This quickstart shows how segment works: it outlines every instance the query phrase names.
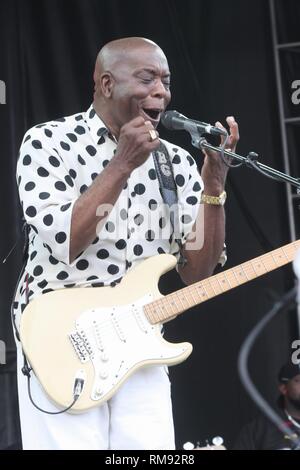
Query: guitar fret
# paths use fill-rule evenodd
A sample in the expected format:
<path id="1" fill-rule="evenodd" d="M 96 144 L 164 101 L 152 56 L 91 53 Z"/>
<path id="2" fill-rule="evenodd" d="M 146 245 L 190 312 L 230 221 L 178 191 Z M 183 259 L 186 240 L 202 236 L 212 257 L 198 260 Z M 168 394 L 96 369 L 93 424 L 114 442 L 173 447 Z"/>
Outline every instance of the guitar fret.
<path id="1" fill-rule="evenodd" d="M 145 306 L 145 311 L 151 323 L 158 323 L 174 317 L 188 309 L 242 284 L 252 280 L 292 261 L 295 253 L 300 247 L 300 240 L 299 240 L 248 261 L 226 271 L 215 275 L 202 281 L 186 287 L 165 297 L 160 298 Z"/>

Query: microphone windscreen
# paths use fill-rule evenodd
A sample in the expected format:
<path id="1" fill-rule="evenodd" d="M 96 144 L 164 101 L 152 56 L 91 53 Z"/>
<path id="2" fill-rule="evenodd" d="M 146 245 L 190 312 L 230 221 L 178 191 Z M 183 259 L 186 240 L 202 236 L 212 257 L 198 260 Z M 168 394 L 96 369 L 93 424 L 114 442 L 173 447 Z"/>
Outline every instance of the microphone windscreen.
<path id="1" fill-rule="evenodd" d="M 171 111 L 167 111 L 163 113 L 161 117 L 161 122 L 165 128 L 171 130 L 173 129 L 172 122 L 172 116 L 173 112 Z"/>

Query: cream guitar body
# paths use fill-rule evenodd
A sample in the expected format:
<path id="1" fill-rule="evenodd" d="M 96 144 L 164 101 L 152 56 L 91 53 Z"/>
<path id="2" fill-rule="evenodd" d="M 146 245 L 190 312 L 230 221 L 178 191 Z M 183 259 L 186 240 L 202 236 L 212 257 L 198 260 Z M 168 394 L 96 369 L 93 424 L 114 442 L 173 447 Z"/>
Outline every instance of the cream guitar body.
<path id="1" fill-rule="evenodd" d="M 165 341 L 161 335 L 161 325 L 192 307 L 282 266 L 293 260 L 300 243 L 296 241 L 168 295 L 163 298 L 157 287 L 160 276 L 174 267 L 176 263 L 175 257 L 165 254 L 152 257 L 143 262 L 137 267 L 128 272 L 116 287 L 82 288 L 62 289 L 39 296 L 28 304 L 21 317 L 20 333 L 23 350 L 34 372 L 51 400 L 60 408 L 67 408 L 74 400 L 74 387 L 81 383 L 79 397 L 69 412 L 84 412 L 109 400 L 128 377 L 141 367 L 159 364 L 173 365 L 184 361 L 192 351 L 192 345 L 188 343 L 173 344 Z"/>
<path id="2" fill-rule="evenodd" d="M 142 306 L 161 297 L 157 285 L 160 275 L 176 266 L 176 259 L 169 254 L 150 258 L 128 273 L 116 287 L 86 288 L 77 288 L 59 290 L 42 295 L 28 304 L 22 316 L 20 332 L 23 349 L 36 375 L 51 400 L 60 407 L 67 407 L 73 400 L 73 390 L 76 377 L 84 380 L 83 390 L 78 400 L 72 408 L 72 412 L 83 412 L 108 400 L 129 376 L 141 367 L 156 364 L 176 364 L 186 359 L 193 349 L 190 343 L 172 344 L 164 340 L 160 333 L 161 325 L 149 323 Z"/>

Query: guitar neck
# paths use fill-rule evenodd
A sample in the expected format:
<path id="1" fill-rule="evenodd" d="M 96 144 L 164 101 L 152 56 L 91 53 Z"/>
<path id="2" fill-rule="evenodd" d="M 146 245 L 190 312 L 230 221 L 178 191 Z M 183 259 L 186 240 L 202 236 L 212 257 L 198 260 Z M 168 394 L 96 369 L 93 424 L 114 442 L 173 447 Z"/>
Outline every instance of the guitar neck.
<path id="1" fill-rule="evenodd" d="M 294 259 L 296 251 L 300 248 L 300 239 L 282 247 L 243 263 L 235 267 L 193 284 L 152 302 L 144 306 L 144 312 L 150 323 L 154 324 L 166 322 L 190 308 L 200 304 L 216 296 L 248 282 L 291 262 Z"/>

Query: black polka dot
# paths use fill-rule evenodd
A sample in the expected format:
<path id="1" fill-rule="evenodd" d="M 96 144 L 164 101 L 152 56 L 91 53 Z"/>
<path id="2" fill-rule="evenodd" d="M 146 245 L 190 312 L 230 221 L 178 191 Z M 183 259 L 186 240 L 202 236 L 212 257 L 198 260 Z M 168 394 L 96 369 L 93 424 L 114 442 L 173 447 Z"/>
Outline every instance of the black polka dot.
<path id="1" fill-rule="evenodd" d="M 177 175 L 175 179 L 177 185 L 180 187 L 184 186 L 185 182 L 185 180 L 183 176 L 181 175 Z"/>
<path id="2" fill-rule="evenodd" d="M 58 276 L 56 276 L 58 280 L 64 280 L 68 278 L 69 276 L 69 274 L 68 273 L 64 271 L 60 271 L 57 275 Z"/>
<path id="3" fill-rule="evenodd" d="M 26 166 L 30 165 L 32 160 L 30 156 L 31 155 L 25 155 L 23 159 L 23 165 Z"/>
<path id="4" fill-rule="evenodd" d="M 97 143 L 99 145 L 103 145 L 101 144 L 105 143 L 105 137 L 102 135 L 99 139 Z"/>
<path id="5" fill-rule="evenodd" d="M 153 241 L 155 239 L 155 235 L 154 231 L 150 230 L 148 230 L 145 235 L 145 239 L 148 241 Z"/>
<path id="6" fill-rule="evenodd" d="M 155 169 L 150 169 L 148 173 L 149 174 L 149 178 L 152 180 L 155 180 L 157 176 L 156 177 L 156 173 Z"/>
<path id="7" fill-rule="evenodd" d="M 113 264 L 112 264 L 108 266 L 107 270 L 109 274 L 113 275 L 119 272 L 119 270 L 118 266 L 117 266 Z"/>
<path id="8" fill-rule="evenodd" d="M 64 287 L 67 288 L 71 288 L 75 286 L 77 284 L 73 283 L 69 283 L 71 284 L 65 284 Z"/>
<path id="9" fill-rule="evenodd" d="M 105 224 L 105 227 L 107 231 L 107 232 L 112 233 L 114 232 L 115 228 L 115 226 L 113 222 L 109 221 Z"/>
<path id="10" fill-rule="evenodd" d="M 140 256 L 143 252 L 143 250 L 142 246 L 138 244 L 139 245 L 136 245 L 134 246 L 133 251 L 136 256 Z"/>
<path id="11" fill-rule="evenodd" d="M 99 238 L 97 236 L 94 241 L 92 243 L 93 245 L 98 243 L 99 242 Z"/>
<path id="12" fill-rule="evenodd" d="M 87 153 L 91 156 L 95 156 L 97 152 L 96 148 L 94 146 L 90 145 L 89 144 L 86 148 Z"/>
<path id="13" fill-rule="evenodd" d="M 44 289 L 48 284 L 49 283 L 45 280 L 42 281 L 37 284 L 39 288 Z"/>
<path id="14" fill-rule="evenodd" d="M 76 264 L 76 268 L 80 270 L 86 270 L 89 266 L 89 265 L 88 261 L 83 259 L 84 260 L 79 260 Z"/>
<path id="15" fill-rule="evenodd" d="M 45 192 L 41 192 L 39 195 L 39 197 L 41 200 L 45 200 L 49 198 L 50 197 L 50 193 Z"/>
<path id="16" fill-rule="evenodd" d="M 97 283 L 92 283 L 91 286 L 94 287 L 103 287 L 104 286 L 104 282 L 95 282 Z"/>
<path id="17" fill-rule="evenodd" d="M 42 149 L 42 145 L 40 141 L 38 140 L 33 140 L 32 142 L 32 146 L 36 149 Z"/>
<path id="18" fill-rule="evenodd" d="M 45 294 L 53 291 L 53 289 L 50 288 L 42 290 L 42 294 Z"/>
<path id="19" fill-rule="evenodd" d="M 31 139 L 31 137 L 29 134 L 28 136 L 26 136 L 25 140 L 24 138 L 24 143 Z"/>
<path id="20" fill-rule="evenodd" d="M 126 210 L 124 208 L 122 209 L 121 209 L 120 213 L 120 217 L 122 220 L 126 220 L 128 218 L 128 214 Z"/>
<path id="21" fill-rule="evenodd" d="M 77 174 L 75 170 L 74 169 L 70 169 L 69 172 L 69 173 L 71 177 L 71 178 L 75 179 L 77 176 Z"/>
<path id="22" fill-rule="evenodd" d="M 80 135 L 84 134 L 86 132 L 84 127 L 79 125 L 74 129 L 74 133 L 75 132 Z"/>
<path id="23" fill-rule="evenodd" d="M 195 162 L 191 156 L 189 155 L 188 154 L 187 159 L 189 162 L 190 166 L 192 166 L 196 163 Z"/>
<path id="24" fill-rule="evenodd" d="M 66 191 L 66 187 L 65 183 L 61 182 L 63 181 L 58 181 L 56 182 L 55 183 L 55 188 L 60 191 Z"/>
<path id="25" fill-rule="evenodd" d="M 161 247 L 160 246 L 157 250 L 158 253 L 161 254 L 165 254 L 166 253 L 164 249 Z"/>
<path id="26" fill-rule="evenodd" d="M 36 208 L 33 206 L 29 206 L 26 210 L 26 212 L 25 212 L 27 216 L 31 217 L 35 217 L 37 213 Z"/>
<path id="27" fill-rule="evenodd" d="M 95 110 L 93 109 L 95 108 L 92 108 L 89 113 L 89 117 L 90 119 L 94 118 L 94 117 L 96 114 Z"/>
<path id="28" fill-rule="evenodd" d="M 141 183 L 138 184 L 134 186 L 134 190 L 136 194 L 140 195 L 144 194 L 145 190 L 146 190 L 145 186 Z"/>
<path id="29" fill-rule="evenodd" d="M 34 189 L 36 185 L 35 184 L 34 182 L 28 182 L 25 186 L 25 191 L 30 191 Z"/>
<path id="30" fill-rule="evenodd" d="M 78 157 L 77 157 L 80 164 L 82 165 L 86 165 L 86 163 L 82 157 L 80 156 L 82 155 L 78 155 Z"/>
<path id="31" fill-rule="evenodd" d="M 47 177 L 49 176 L 49 172 L 44 168 L 43 167 L 39 167 L 37 171 L 38 175 L 41 177 Z"/>
<path id="32" fill-rule="evenodd" d="M 52 131 L 46 128 L 45 130 L 44 128 L 44 132 L 47 137 L 51 138 L 52 136 Z"/>
<path id="33" fill-rule="evenodd" d="M 77 121 L 79 121 L 83 119 L 83 118 L 82 114 L 80 114 L 76 116 L 75 119 Z"/>
<path id="34" fill-rule="evenodd" d="M 97 253 L 97 257 L 100 259 L 107 259 L 109 256 L 109 252 L 105 249 L 100 249 Z"/>
<path id="35" fill-rule="evenodd" d="M 94 180 L 98 175 L 98 173 L 95 173 L 91 174 L 91 179 Z"/>
<path id="36" fill-rule="evenodd" d="M 35 267 L 33 271 L 33 275 L 35 276 L 39 276 L 43 273 L 43 269 L 42 266 L 39 265 Z"/>
<path id="37" fill-rule="evenodd" d="M 59 167 L 60 165 L 60 161 L 54 156 L 50 156 L 49 159 L 49 163 L 54 167 Z"/>
<path id="38" fill-rule="evenodd" d="M 38 234 L 38 231 L 36 227 L 32 224 L 30 224 L 31 229 L 37 234 Z"/>
<path id="39" fill-rule="evenodd" d="M 65 178 L 66 183 L 71 187 L 74 187 L 74 184 L 72 179 L 70 175 L 66 175 Z"/>
<path id="40" fill-rule="evenodd" d="M 162 216 L 159 220 L 159 227 L 162 229 L 166 227 L 166 219 L 163 217 Z"/>
<path id="41" fill-rule="evenodd" d="M 63 141 L 61 141 L 60 144 L 63 150 L 69 151 L 70 149 L 70 145 L 67 143 Z"/>
<path id="42" fill-rule="evenodd" d="M 198 201 L 198 200 L 195 196 L 191 196 L 186 199 L 186 200 L 188 204 L 192 205 L 196 205 Z"/>
<path id="43" fill-rule="evenodd" d="M 179 155 L 177 154 L 173 157 L 172 162 L 174 164 L 179 164 L 181 163 L 181 159 Z"/>
<path id="44" fill-rule="evenodd" d="M 197 192 L 201 190 L 201 187 L 199 182 L 196 182 L 193 187 L 193 191 Z"/>
<path id="45" fill-rule="evenodd" d="M 63 117 L 55 119 L 55 122 L 64 122 L 67 120 Z"/>
<path id="46" fill-rule="evenodd" d="M 135 224 L 139 226 L 143 223 L 144 219 L 143 215 L 142 214 L 138 214 L 134 216 L 134 220 Z"/>
<path id="47" fill-rule="evenodd" d="M 49 215 L 44 216 L 43 221 L 46 226 L 51 226 L 53 222 L 53 216 L 51 214 L 47 214 Z"/>
<path id="48" fill-rule="evenodd" d="M 71 205 L 71 203 L 69 203 L 62 205 L 60 208 L 60 209 L 63 213 L 64 212 L 67 210 L 68 210 L 68 209 Z"/>
<path id="49" fill-rule="evenodd" d="M 65 232 L 59 232 L 55 235 L 55 239 L 57 243 L 61 244 L 65 242 L 67 238 L 67 236 Z"/>
<path id="50" fill-rule="evenodd" d="M 99 278 L 97 276 L 93 275 L 94 276 L 90 276 L 85 280 L 89 281 L 93 280 L 97 280 Z"/>
<path id="51" fill-rule="evenodd" d="M 118 240 L 115 244 L 116 248 L 120 250 L 124 249 L 127 245 L 126 241 L 123 239 Z"/>
<path id="52" fill-rule="evenodd" d="M 68 133 L 66 134 L 69 139 L 73 142 L 76 142 L 78 140 L 76 135 L 72 133 Z"/>
<path id="53" fill-rule="evenodd" d="M 156 201 L 153 199 L 152 198 L 149 202 L 148 207 L 149 205 L 150 210 L 156 210 L 156 209 L 158 205 L 157 201 Z"/>
<path id="54" fill-rule="evenodd" d="M 85 192 L 88 188 L 88 186 L 84 184 L 84 186 L 83 184 L 80 188 L 80 192 L 81 194 Z"/>
<path id="55" fill-rule="evenodd" d="M 132 204 L 131 200 L 132 199 L 128 198 L 128 208 L 129 210 Z"/>
<path id="56" fill-rule="evenodd" d="M 103 166 L 104 169 L 109 163 L 109 160 L 104 160 L 102 164 Z"/>
<path id="57" fill-rule="evenodd" d="M 192 217 L 188 214 L 185 214 L 181 216 L 181 220 L 183 224 L 187 224 L 191 222 L 192 221 Z"/>
<path id="58" fill-rule="evenodd" d="M 132 266 L 132 262 L 129 262 L 127 259 L 126 262 L 126 270 L 130 268 Z"/>
<path id="59" fill-rule="evenodd" d="M 52 256 L 49 257 L 49 262 L 53 265 L 57 265 L 59 262 L 57 259 Z"/>
<path id="60" fill-rule="evenodd" d="M 37 251 L 33 251 L 30 256 L 30 260 L 32 261 L 36 256 L 37 255 Z"/>
<path id="61" fill-rule="evenodd" d="M 52 250 L 48 244 L 44 243 L 43 242 L 44 247 L 48 250 L 50 254 L 52 254 Z"/>
<path id="62" fill-rule="evenodd" d="M 20 185 L 22 178 L 20 175 L 18 178 L 18 185 Z"/>

